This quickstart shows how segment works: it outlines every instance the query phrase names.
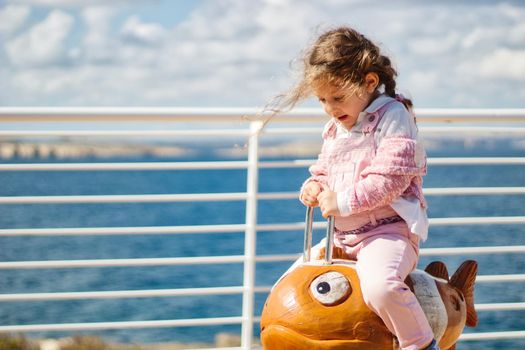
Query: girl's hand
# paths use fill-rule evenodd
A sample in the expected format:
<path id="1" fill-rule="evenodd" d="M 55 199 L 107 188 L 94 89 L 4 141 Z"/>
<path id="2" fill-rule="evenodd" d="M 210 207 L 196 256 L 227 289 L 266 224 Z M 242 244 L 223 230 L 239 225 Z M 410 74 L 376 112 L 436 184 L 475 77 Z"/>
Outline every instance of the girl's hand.
<path id="1" fill-rule="evenodd" d="M 323 190 L 323 188 L 321 184 L 315 181 L 309 181 L 305 186 L 301 194 L 301 201 L 305 204 L 310 207 L 315 207 L 319 205 L 318 200 L 318 196 Z"/>
<path id="2" fill-rule="evenodd" d="M 325 218 L 328 218 L 328 216 L 339 216 L 340 214 L 338 207 L 337 200 L 337 193 L 332 191 L 325 186 L 322 191 L 318 196 L 317 199 L 322 212 L 322 216 Z"/>

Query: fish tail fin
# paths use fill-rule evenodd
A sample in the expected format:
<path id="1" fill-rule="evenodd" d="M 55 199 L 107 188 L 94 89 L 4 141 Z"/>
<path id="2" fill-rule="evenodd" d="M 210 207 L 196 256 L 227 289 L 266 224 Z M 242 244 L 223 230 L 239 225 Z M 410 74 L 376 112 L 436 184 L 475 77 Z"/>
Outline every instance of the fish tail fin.
<path id="1" fill-rule="evenodd" d="M 475 327 L 478 323 L 478 317 L 474 305 L 474 288 L 478 265 L 476 261 L 468 260 L 463 262 L 450 279 L 450 284 L 460 290 L 465 298 L 467 313 L 466 325 L 470 327 Z"/>
<path id="2" fill-rule="evenodd" d="M 446 349 L 442 349 L 445 350 L 456 350 L 456 344 L 453 344 L 452 346 Z"/>
<path id="3" fill-rule="evenodd" d="M 439 261 L 435 261 L 431 263 L 425 268 L 425 272 L 429 273 L 432 276 L 443 279 L 447 281 L 449 281 L 449 276 L 448 271 L 445 264 L 443 262 Z"/>

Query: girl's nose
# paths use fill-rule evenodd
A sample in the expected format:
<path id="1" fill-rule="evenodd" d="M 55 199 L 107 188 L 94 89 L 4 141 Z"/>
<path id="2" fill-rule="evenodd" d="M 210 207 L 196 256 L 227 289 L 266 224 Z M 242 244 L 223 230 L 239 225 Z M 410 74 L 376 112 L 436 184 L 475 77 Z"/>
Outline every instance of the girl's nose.
<path id="1" fill-rule="evenodd" d="M 333 106 L 331 104 L 327 103 L 324 106 L 325 111 L 329 116 L 333 116 Z"/>
<path id="2" fill-rule="evenodd" d="M 330 104 L 326 104 L 325 107 L 325 111 L 328 115 L 332 117 L 336 117 L 337 115 L 337 109 L 334 105 Z"/>

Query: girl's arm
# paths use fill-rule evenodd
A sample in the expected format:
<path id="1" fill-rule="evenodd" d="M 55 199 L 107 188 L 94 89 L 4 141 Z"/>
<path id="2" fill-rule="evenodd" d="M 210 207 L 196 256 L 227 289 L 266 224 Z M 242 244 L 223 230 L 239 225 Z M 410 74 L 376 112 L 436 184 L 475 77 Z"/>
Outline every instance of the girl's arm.
<path id="1" fill-rule="evenodd" d="M 382 139 L 377 150 L 376 156 L 368 167 L 364 169 L 361 174 L 360 179 L 353 188 L 337 194 L 337 202 L 346 204 L 347 211 L 340 213 L 344 216 L 370 210 L 379 207 L 390 204 L 396 198 L 402 195 L 410 185 L 413 178 L 424 174 L 424 167 L 418 166 L 416 161 L 417 145 L 417 141 L 406 137 L 387 137 Z"/>

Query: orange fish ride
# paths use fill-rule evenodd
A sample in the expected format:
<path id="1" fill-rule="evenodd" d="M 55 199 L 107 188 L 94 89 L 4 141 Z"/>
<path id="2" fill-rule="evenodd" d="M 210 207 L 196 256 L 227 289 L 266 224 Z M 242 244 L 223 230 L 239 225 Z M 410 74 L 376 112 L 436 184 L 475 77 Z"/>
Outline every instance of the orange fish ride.
<path id="1" fill-rule="evenodd" d="M 262 312 L 261 325 L 261 340 L 264 350 L 392 350 L 399 349 L 396 338 L 386 327 L 380 318 L 365 305 L 362 295 L 354 261 L 348 259 L 343 250 L 333 246 L 333 217 L 329 218 L 326 241 L 326 245 L 314 259 L 310 259 L 313 215 L 312 207 L 307 209 L 303 262 L 287 271 L 276 284 L 268 297 Z M 457 341 L 465 326 L 475 327 L 477 323 L 477 316 L 474 306 L 474 286 L 477 270 L 477 262 L 467 259 L 450 278 L 445 264 L 441 262 L 433 262 L 426 267 L 424 271 L 416 270 L 409 275 L 405 282 L 415 294 L 427 317 L 441 349 L 446 350 L 455 350 Z"/>

